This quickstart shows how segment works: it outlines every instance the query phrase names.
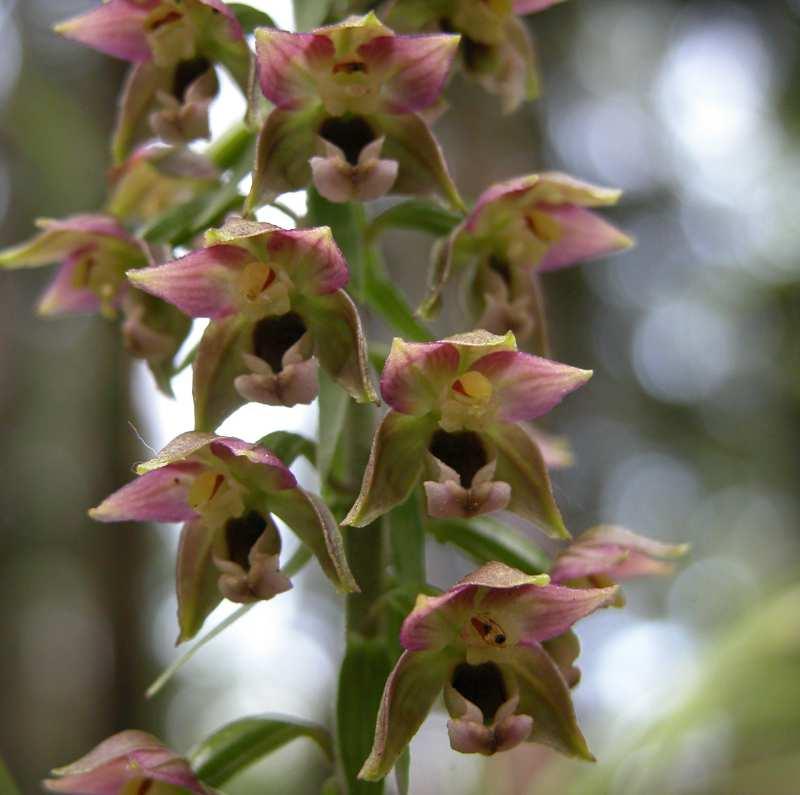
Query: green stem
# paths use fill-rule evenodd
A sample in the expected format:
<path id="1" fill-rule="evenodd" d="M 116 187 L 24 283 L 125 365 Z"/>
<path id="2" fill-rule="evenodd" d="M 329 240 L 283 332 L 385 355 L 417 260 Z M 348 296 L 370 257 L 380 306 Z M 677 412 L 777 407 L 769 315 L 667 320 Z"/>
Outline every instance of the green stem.
<path id="1" fill-rule="evenodd" d="M 236 163 L 245 150 L 251 143 L 255 134 L 244 122 L 240 121 L 227 130 L 221 137 L 208 146 L 204 153 L 221 171 L 226 170 Z"/>

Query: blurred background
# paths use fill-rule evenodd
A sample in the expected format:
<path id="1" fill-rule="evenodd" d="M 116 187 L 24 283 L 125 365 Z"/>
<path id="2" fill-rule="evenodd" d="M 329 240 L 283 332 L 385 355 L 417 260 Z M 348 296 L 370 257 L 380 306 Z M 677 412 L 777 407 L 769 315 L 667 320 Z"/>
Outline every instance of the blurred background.
<path id="1" fill-rule="evenodd" d="M 455 178 L 465 196 L 475 198 L 490 182 L 535 170 L 557 169 L 626 191 L 612 217 L 639 241 L 631 253 L 545 277 L 556 359 L 595 370 L 592 384 L 553 413 L 547 428 L 571 439 L 577 464 L 554 476 L 559 501 L 573 534 L 600 522 L 620 524 L 663 540 L 692 542 L 692 554 L 674 578 L 626 585 L 627 609 L 605 611 L 580 625 L 583 679 L 574 699 L 598 765 L 582 765 L 528 745 L 487 761 L 449 753 L 444 714 L 433 714 L 414 742 L 411 793 L 654 795 L 796 795 L 800 790 L 800 500 L 800 1 L 707 2 L 703 0 L 571 0 L 528 19 L 541 63 L 544 97 L 510 117 L 501 117 L 497 100 L 457 77 L 447 93 L 451 108 L 436 125 Z M 157 396 L 146 372 L 124 357 L 114 328 L 97 318 L 44 321 L 35 317 L 34 304 L 51 271 L 0 272 L 0 401 L 3 477 L 0 481 L 0 753 L 27 795 L 50 768 L 69 762 L 115 731 L 132 726 L 152 731 L 182 751 L 228 720 L 247 714 L 280 711 L 330 724 L 342 634 L 339 605 L 311 566 L 298 577 L 291 597 L 261 605 L 204 650 L 151 702 L 142 697 L 147 686 L 176 656 L 172 572 L 177 529 L 92 524 L 84 511 L 130 478 L 131 466 L 192 424 L 188 378 L 179 378 L 176 403 Z M 0 246 L 29 237 L 33 218 L 96 210 L 104 201 L 108 137 L 124 66 L 53 36 L 51 24 L 94 5 L 88 0 L 0 0 Z M 226 787 L 232 795 L 317 793 L 327 773 L 320 754 L 300 741 Z M 222 430 L 252 441 L 278 427 L 314 433 L 315 410 L 247 408 L 228 420 Z M 386 237 L 386 255 L 397 279 L 417 300 L 432 240 L 406 232 Z M 434 584 L 447 587 L 471 565 L 432 541 L 428 556 Z M 220 131 L 239 116 L 244 103 L 229 89 L 214 116 Z M 293 24 L 288 1 L 266 0 L 257 4 L 286 26 Z M 313 472 L 299 464 L 298 476 L 313 487 Z M 231 612 L 223 606 L 207 626 Z"/>

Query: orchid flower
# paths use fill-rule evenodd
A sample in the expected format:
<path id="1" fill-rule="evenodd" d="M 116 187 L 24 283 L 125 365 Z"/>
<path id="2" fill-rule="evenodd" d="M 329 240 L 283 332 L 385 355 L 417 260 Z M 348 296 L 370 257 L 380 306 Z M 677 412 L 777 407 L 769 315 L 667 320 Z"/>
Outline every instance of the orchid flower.
<path id="1" fill-rule="evenodd" d="M 424 478 L 428 514 L 435 517 L 471 517 L 505 508 L 533 522 L 555 537 L 569 537 L 554 499 L 543 458 L 531 434 L 520 423 L 542 416 L 590 378 L 591 372 L 519 352 L 512 333 L 499 337 L 480 330 L 431 343 L 408 343 L 395 338 L 381 378 L 381 394 L 391 408 L 377 429 L 359 497 L 343 523 L 363 527 L 405 500 L 418 482 Z"/>
<path id="2" fill-rule="evenodd" d="M 342 288 L 349 279 L 347 266 L 327 227 L 299 230 L 283 230 L 268 224 L 238 219 L 206 234 L 207 247 L 165 265 L 128 274 L 134 285 L 173 304 L 190 316 L 211 318 L 195 359 L 194 392 L 197 428 L 214 428 L 237 407 L 249 401 L 288 406 L 312 402 L 318 393 L 317 374 L 318 363 L 360 403 L 376 400 L 369 376 L 365 343 L 358 312 Z"/>
<path id="3" fill-rule="evenodd" d="M 444 690 L 445 705 L 451 717 L 448 726 L 451 747 L 456 751 L 488 755 L 515 747 L 522 742 L 541 742 L 571 756 L 593 759 L 578 725 L 567 684 L 542 643 L 562 635 L 577 621 L 609 603 L 617 589 L 574 589 L 549 584 L 548 575 L 531 576 L 495 561 L 476 570 L 439 597 L 418 596 L 416 606 L 403 623 L 400 638 L 404 650 L 387 681 L 380 706 L 372 751 L 358 776 L 375 781 L 385 777 L 420 726 L 439 693 Z"/>
<path id="4" fill-rule="evenodd" d="M 112 188 L 107 207 L 108 212 L 129 223 L 144 223 L 152 221 L 178 205 L 187 203 L 219 184 L 219 172 L 207 158 L 200 154 L 187 149 L 157 145 L 147 145 L 138 148 L 120 165 L 111 172 L 110 180 Z"/>
<path id="5" fill-rule="evenodd" d="M 481 84 L 486 90 L 501 97 L 504 113 L 515 111 L 523 101 L 533 99 L 540 93 L 534 49 L 525 25 L 518 17 L 544 10 L 562 0 L 391 0 L 387 16 L 388 22 L 404 32 L 439 29 L 461 34 L 461 62 L 466 73 Z"/>
<path id="6" fill-rule="evenodd" d="M 480 196 L 473 209 L 439 249 L 428 296 L 421 310 L 424 315 L 432 314 L 440 302 L 442 289 L 455 271 L 463 271 L 471 264 L 475 266 L 471 297 L 483 327 L 498 334 L 513 329 L 522 342 L 540 329 L 544 322 L 541 297 L 538 292 L 537 275 L 608 255 L 632 246 L 632 240 L 589 208 L 612 205 L 619 201 L 620 191 L 591 185 L 560 173 L 551 172 L 520 177 L 493 185 Z"/>
<path id="7" fill-rule="evenodd" d="M 247 89 L 250 55 L 242 29 L 232 9 L 223 0 L 108 0 L 96 8 L 56 26 L 57 32 L 107 54 L 133 63 L 123 94 L 112 145 L 116 161 L 121 162 L 128 153 L 140 122 L 150 116 L 152 129 L 169 143 L 186 142 L 198 137 L 208 137 L 208 106 L 218 89 L 213 67 L 218 62 L 225 66 L 243 90 Z"/>
<path id="8" fill-rule="evenodd" d="M 275 105 L 260 134 L 253 185 L 248 204 L 253 207 L 282 192 L 314 185 L 323 196 L 334 202 L 377 198 L 389 191 L 412 194 L 438 192 L 457 207 L 462 203 L 449 175 L 440 148 L 420 113 L 431 108 L 439 99 L 459 42 L 456 35 L 397 36 L 371 13 L 307 33 L 291 33 L 262 27 L 256 31 L 257 74 L 263 94 Z"/>
<path id="9" fill-rule="evenodd" d="M 134 521 L 184 522 L 178 556 L 177 579 L 179 642 L 192 638 L 223 597 L 240 602 L 269 599 L 292 586 L 279 569 L 280 537 L 271 514 L 284 521 L 317 558 L 324 572 L 337 588 L 350 592 L 358 590 L 347 563 L 337 524 L 321 499 L 299 487 L 290 470 L 266 448 L 231 438 L 189 431 L 172 440 L 155 458 L 136 467 L 139 477 L 116 492 L 90 511 L 90 517 L 103 522 Z"/>
<path id="10" fill-rule="evenodd" d="M 207 787 L 196 777 L 187 761 L 166 747 L 156 738 L 141 731 L 127 730 L 106 739 L 88 754 L 70 765 L 54 770 L 53 775 L 57 777 L 42 782 L 48 791 L 73 795 L 131 795 L 145 792 L 149 795 L 174 795 L 179 792 L 189 792 L 198 795 L 213 795 L 213 790 Z"/>
<path id="11" fill-rule="evenodd" d="M 114 317 L 120 306 L 122 296 L 128 288 L 125 278 L 125 271 L 147 265 L 147 254 L 140 242 L 128 233 L 114 217 L 95 214 L 71 216 L 62 220 L 41 219 L 36 223 L 42 231 L 28 242 L 0 252 L 0 267 L 13 269 L 43 266 L 57 262 L 61 264 L 56 276 L 39 301 L 38 310 L 41 315 L 52 315 L 101 312 L 105 317 Z"/>
<path id="12" fill-rule="evenodd" d="M 690 547 L 686 544 L 668 544 L 636 534 L 624 528 L 610 525 L 602 525 L 584 532 L 572 542 L 556 557 L 550 571 L 552 581 L 576 587 L 592 587 L 607 586 L 623 580 L 645 576 L 670 574 L 675 570 L 672 561 L 685 555 Z M 624 600 L 620 592 L 615 605 L 622 607 Z"/>

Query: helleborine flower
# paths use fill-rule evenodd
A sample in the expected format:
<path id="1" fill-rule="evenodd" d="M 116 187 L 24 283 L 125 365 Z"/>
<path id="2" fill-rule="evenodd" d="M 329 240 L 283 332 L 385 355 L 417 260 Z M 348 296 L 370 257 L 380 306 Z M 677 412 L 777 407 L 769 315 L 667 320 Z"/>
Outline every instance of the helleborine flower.
<path id="1" fill-rule="evenodd" d="M 431 343 L 407 343 L 395 338 L 381 378 L 381 394 L 391 408 L 377 429 L 359 497 L 343 523 L 363 527 L 406 499 L 416 484 L 424 478 L 428 513 L 434 517 L 473 516 L 505 508 L 539 525 L 552 536 L 569 537 L 554 499 L 543 458 L 531 434 L 520 423 L 540 417 L 589 379 L 591 372 L 519 352 L 513 334 L 499 337 L 480 330 Z"/>
<path id="2" fill-rule="evenodd" d="M 672 561 L 685 555 L 689 549 L 688 544 L 668 544 L 636 534 L 624 528 L 610 525 L 602 525 L 584 532 L 564 549 L 554 560 L 550 573 L 551 579 L 555 582 L 567 584 L 573 587 L 607 586 L 619 581 L 644 576 L 671 574 L 675 569 Z M 615 606 L 623 606 L 624 600 L 620 592 Z"/>
<path id="3" fill-rule="evenodd" d="M 181 143 L 201 137 L 208 137 L 208 105 L 218 91 L 213 64 L 222 63 L 242 89 L 246 92 L 251 57 L 242 29 L 232 9 L 220 0 L 108 0 L 96 8 L 58 25 L 55 29 L 64 35 L 112 56 L 134 62 L 122 95 L 112 146 L 116 162 L 122 162 L 134 141 L 139 123 L 150 116 L 152 130 L 169 143 Z"/>
<path id="4" fill-rule="evenodd" d="M 440 148 L 420 113 L 431 108 L 439 99 L 459 42 L 456 35 L 397 36 L 371 13 L 307 33 L 294 33 L 264 28 L 256 30 L 257 75 L 264 95 L 275 105 L 260 134 L 249 206 L 255 206 L 282 192 L 299 189 L 313 183 L 319 192 L 331 201 L 372 199 L 392 189 L 395 193 L 439 193 L 459 208 L 462 203 L 449 175 Z"/>
<path id="5" fill-rule="evenodd" d="M 96 214 L 72 216 L 61 220 L 42 219 L 36 223 L 42 231 L 30 241 L 0 252 L 0 268 L 20 268 L 35 267 L 61 262 L 60 267 L 54 279 L 39 301 L 38 310 L 42 315 L 51 315 L 100 312 L 109 318 L 115 316 L 121 300 L 128 287 L 125 277 L 126 270 L 147 265 L 147 257 L 143 246 L 123 228 L 114 217 Z"/>
<path id="6" fill-rule="evenodd" d="M 111 172 L 112 191 L 107 206 L 108 212 L 131 223 L 143 223 L 153 220 L 178 205 L 187 203 L 219 184 L 219 172 L 206 157 L 189 149 L 154 145 L 146 145 L 138 149 L 121 165 Z"/>
<path id="7" fill-rule="evenodd" d="M 474 307 L 489 330 L 499 333 L 515 329 L 522 341 L 536 330 L 543 334 L 544 315 L 536 275 L 608 255 L 632 246 L 632 240 L 589 208 L 613 205 L 618 201 L 621 191 L 598 187 L 559 173 L 550 172 L 515 178 L 492 186 L 479 197 L 473 209 L 439 249 L 434 266 L 430 292 L 421 310 L 423 314 L 430 314 L 438 307 L 444 285 L 453 274 L 473 266 L 475 274 L 471 289 Z"/>
<path id="8" fill-rule="evenodd" d="M 241 603 L 270 598 L 292 586 L 279 569 L 280 538 L 270 513 L 284 521 L 317 558 L 323 570 L 336 587 L 348 592 L 358 590 L 348 566 L 338 525 L 321 499 L 297 486 L 296 480 L 287 467 L 266 448 L 231 438 L 189 431 L 172 440 L 155 458 L 136 467 L 139 477 L 117 491 L 88 513 L 95 519 L 103 522 L 132 521 L 185 522 L 181 536 L 177 569 L 178 618 L 181 631 L 178 642 L 192 638 L 223 596 Z"/>
<path id="9" fill-rule="evenodd" d="M 494 561 L 473 572 L 440 597 L 419 596 L 415 607 L 402 626 L 400 641 L 405 650 L 387 681 L 380 706 L 372 751 L 358 776 L 375 781 L 385 777 L 420 726 L 442 689 L 451 720 L 447 723 L 453 750 L 489 755 L 526 741 L 544 743 L 567 755 L 593 759 L 578 726 L 566 681 L 541 643 L 562 635 L 577 621 L 604 606 L 614 597 L 616 588 L 574 589 L 548 584 L 548 575 L 531 576 Z"/>
<path id="10" fill-rule="evenodd" d="M 57 25 L 55 30 L 65 36 L 114 57 L 136 63 L 153 61 L 161 66 L 167 66 L 202 55 L 226 63 L 233 56 L 247 60 L 244 33 L 232 9 L 223 0 L 106 0 L 96 8 Z"/>
<path id="11" fill-rule="evenodd" d="M 197 428 L 214 428 L 236 408 L 249 401 L 288 406 L 312 402 L 317 393 L 317 362 L 359 402 L 376 401 L 368 370 L 366 346 L 357 309 L 342 288 L 349 281 L 347 266 L 327 227 L 287 231 L 268 224 L 238 219 L 206 234 L 207 247 L 162 266 L 131 272 L 128 277 L 139 288 L 171 302 L 190 316 L 212 318 L 201 342 L 194 365 L 194 393 Z"/>
<path id="12" fill-rule="evenodd" d="M 140 731 L 126 730 L 106 739 L 88 754 L 70 765 L 52 771 L 55 778 L 44 781 L 43 785 L 49 791 L 77 795 L 132 795 L 145 792 L 149 795 L 175 795 L 180 792 L 190 792 L 199 795 L 213 795 L 213 790 L 205 786 L 195 775 L 188 762 L 151 735 Z"/>
<path id="13" fill-rule="evenodd" d="M 518 16 L 541 11 L 562 0 L 391 0 L 386 21 L 403 32 L 438 29 L 459 33 L 461 37 L 461 61 L 465 72 L 480 83 L 486 90 L 501 97 L 504 112 L 512 112 L 524 101 L 533 99 L 540 93 L 534 49 L 526 28 Z"/>

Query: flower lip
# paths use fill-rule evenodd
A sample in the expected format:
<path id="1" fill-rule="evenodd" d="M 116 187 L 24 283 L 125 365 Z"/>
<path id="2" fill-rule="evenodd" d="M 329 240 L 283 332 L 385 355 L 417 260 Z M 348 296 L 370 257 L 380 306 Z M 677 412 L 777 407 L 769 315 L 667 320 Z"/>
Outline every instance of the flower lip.
<path id="1" fill-rule="evenodd" d="M 181 102 L 185 100 L 187 90 L 195 81 L 212 67 L 211 62 L 206 58 L 202 56 L 181 61 L 177 64 L 173 75 L 172 88 L 172 95 Z"/>
<path id="2" fill-rule="evenodd" d="M 250 568 L 249 553 L 266 528 L 267 524 L 263 516 L 254 509 L 238 517 L 231 518 L 227 521 L 224 528 L 226 542 L 230 559 L 246 571 Z"/>
<path id="3" fill-rule="evenodd" d="M 254 325 L 252 338 L 254 354 L 269 364 L 275 374 L 279 373 L 283 368 L 283 358 L 285 353 L 300 340 L 307 330 L 305 323 L 301 317 L 296 312 L 290 312 L 279 316 L 269 316 L 261 319 Z"/>
<path id="4" fill-rule="evenodd" d="M 451 683 L 453 688 L 457 691 L 467 700 L 479 708 L 482 712 L 485 725 L 491 725 L 498 710 L 508 698 L 507 689 L 502 672 L 494 662 L 487 662 L 475 665 L 463 662 L 456 666 L 453 672 Z"/>
<path id="5" fill-rule="evenodd" d="M 358 165 L 360 152 L 376 138 L 375 132 L 368 122 L 362 117 L 357 115 L 346 115 L 329 117 L 323 122 L 318 131 L 320 137 L 336 146 L 343 152 L 348 163 L 353 166 Z"/>
<path id="6" fill-rule="evenodd" d="M 479 435 L 472 431 L 448 432 L 438 428 L 432 438 L 429 448 L 430 453 L 459 474 L 462 486 L 469 489 L 477 472 L 488 463 L 488 456 L 484 445 Z"/>

